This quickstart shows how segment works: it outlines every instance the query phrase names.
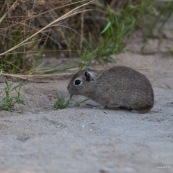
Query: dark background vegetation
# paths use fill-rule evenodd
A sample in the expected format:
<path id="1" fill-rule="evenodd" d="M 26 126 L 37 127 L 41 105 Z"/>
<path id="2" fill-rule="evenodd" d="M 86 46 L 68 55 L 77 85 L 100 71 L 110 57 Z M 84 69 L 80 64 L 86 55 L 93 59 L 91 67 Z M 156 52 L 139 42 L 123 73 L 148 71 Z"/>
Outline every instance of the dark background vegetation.
<path id="1" fill-rule="evenodd" d="M 57 58 L 79 58 L 79 63 L 75 65 L 83 69 L 83 67 L 95 62 L 111 61 L 110 55 L 121 52 L 125 47 L 127 41 L 135 31 L 140 30 L 143 34 L 144 41 L 146 41 L 148 37 L 152 37 L 154 28 L 158 27 L 161 30 L 164 25 L 171 16 L 173 12 L 173 2 L 169 1 L 132 0 L 97 0 L 92 2 L 88 0 L 82 1 L 68 0 L 64 1 L 60 0 L 39 0 L 35 1 L 25 0 L 0 0 L 0 70 L 6 73 L 21 73 L 30 74 L 34 73 L 34 69 L 40 58 L 41 60 L 43 53 L 49 58 L 55 53 Z M 65 16 L 63 20 L 61 16 Z"/>

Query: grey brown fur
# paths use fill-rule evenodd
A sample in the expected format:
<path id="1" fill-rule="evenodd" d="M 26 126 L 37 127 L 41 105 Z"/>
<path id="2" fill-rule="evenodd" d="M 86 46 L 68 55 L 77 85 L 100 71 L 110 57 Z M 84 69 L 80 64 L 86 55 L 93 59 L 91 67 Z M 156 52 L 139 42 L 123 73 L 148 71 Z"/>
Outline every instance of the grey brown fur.
<path id="1" fill-rule="evenodd" d="M 128 67 L 122 66 L 116 66 L 108 70 L 103 71 L 99 71 L 93 70 L 88 68 L 77 73 L 74 76 L 71 80 L 68 86 L 69 93 L 72 95 L 82 95 L 92 99 L 107 108 L 124 108 L 130 110 L 135 110 L 145 112 L 149 111 L 153 107 L 154 101 L 154 96 L 152 87 L 148 79 L 142 74 Z"/>

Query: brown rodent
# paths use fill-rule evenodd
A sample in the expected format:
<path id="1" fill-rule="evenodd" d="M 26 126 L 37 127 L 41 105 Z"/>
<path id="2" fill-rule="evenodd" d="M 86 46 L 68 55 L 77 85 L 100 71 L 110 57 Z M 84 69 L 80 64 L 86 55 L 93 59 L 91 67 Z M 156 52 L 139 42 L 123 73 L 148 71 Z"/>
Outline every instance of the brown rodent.
<path id="1" fill-rule="evenodd" d="M 128 67 L 122 66 L 116 66 L 112 68 L 104 71 L 98 71 L 87 68 L 75 74 L 71 80 L 68 86 L 68 90 L 71 95 L 82 95 L 92 99 L 102 105 L 106 108 L 110 108 L 112 109 L 117 108 L 121 108 L 129 110 L 134 110 L 143 112 L 147 112 L 153 107 L 154 103 L 154 95 L 152 87 L 148 79 L 144 75 L 133 69 Z"/>

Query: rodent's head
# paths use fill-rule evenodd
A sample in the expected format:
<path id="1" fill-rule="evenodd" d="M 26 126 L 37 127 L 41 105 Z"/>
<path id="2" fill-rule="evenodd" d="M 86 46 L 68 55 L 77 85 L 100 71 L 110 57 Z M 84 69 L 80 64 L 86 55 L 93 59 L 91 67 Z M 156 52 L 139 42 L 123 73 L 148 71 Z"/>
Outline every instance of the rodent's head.
<path id="1" fill-rule="evenodd" d="M 71 96 L 72 95 L 83 95 L 87 96 L 91 91 L 92 93 L 92 90 L 94 87 L 95 82 L 98 77 L 98 73 L 95 71 L 89 68 L 86 68 L 86 69 L 79 72 L 74 75 L 71 80 L 67 88 Z"/>

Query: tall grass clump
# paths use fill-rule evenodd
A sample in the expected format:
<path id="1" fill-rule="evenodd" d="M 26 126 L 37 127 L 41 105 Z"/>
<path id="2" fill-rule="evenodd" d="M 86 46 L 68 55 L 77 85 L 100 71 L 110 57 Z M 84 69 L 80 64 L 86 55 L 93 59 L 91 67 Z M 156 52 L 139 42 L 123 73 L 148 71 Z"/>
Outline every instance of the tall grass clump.
<path id="1" fill-rule="evenodd" d="M 68 22 L 68 18 L 83 12 L 87 11 L 86 7 L 90 1 L 85 0 L 77 2 L 70 0 L 64 2 L 59 0 L 55 1 L 47 0 L 49 1 L 40 0 L 36 1 L 20 0 L 10 0 L 8 1 L 0 1 L 0 50 L 0 69 L 6 72 L 11 73 L 24 73 L 28 72 L 32 73 L 32 69 L 35 61 L 35 57 L 41 52 L 40 50 L 51 44 L 52 47 L 57 46 L 56 48 L 62 50 L 64 43 L 64 36 L 62 32 L 59 28 L 64 27 L 68 28 L 68 26 L 65 26 L 65 22 Z"/>

